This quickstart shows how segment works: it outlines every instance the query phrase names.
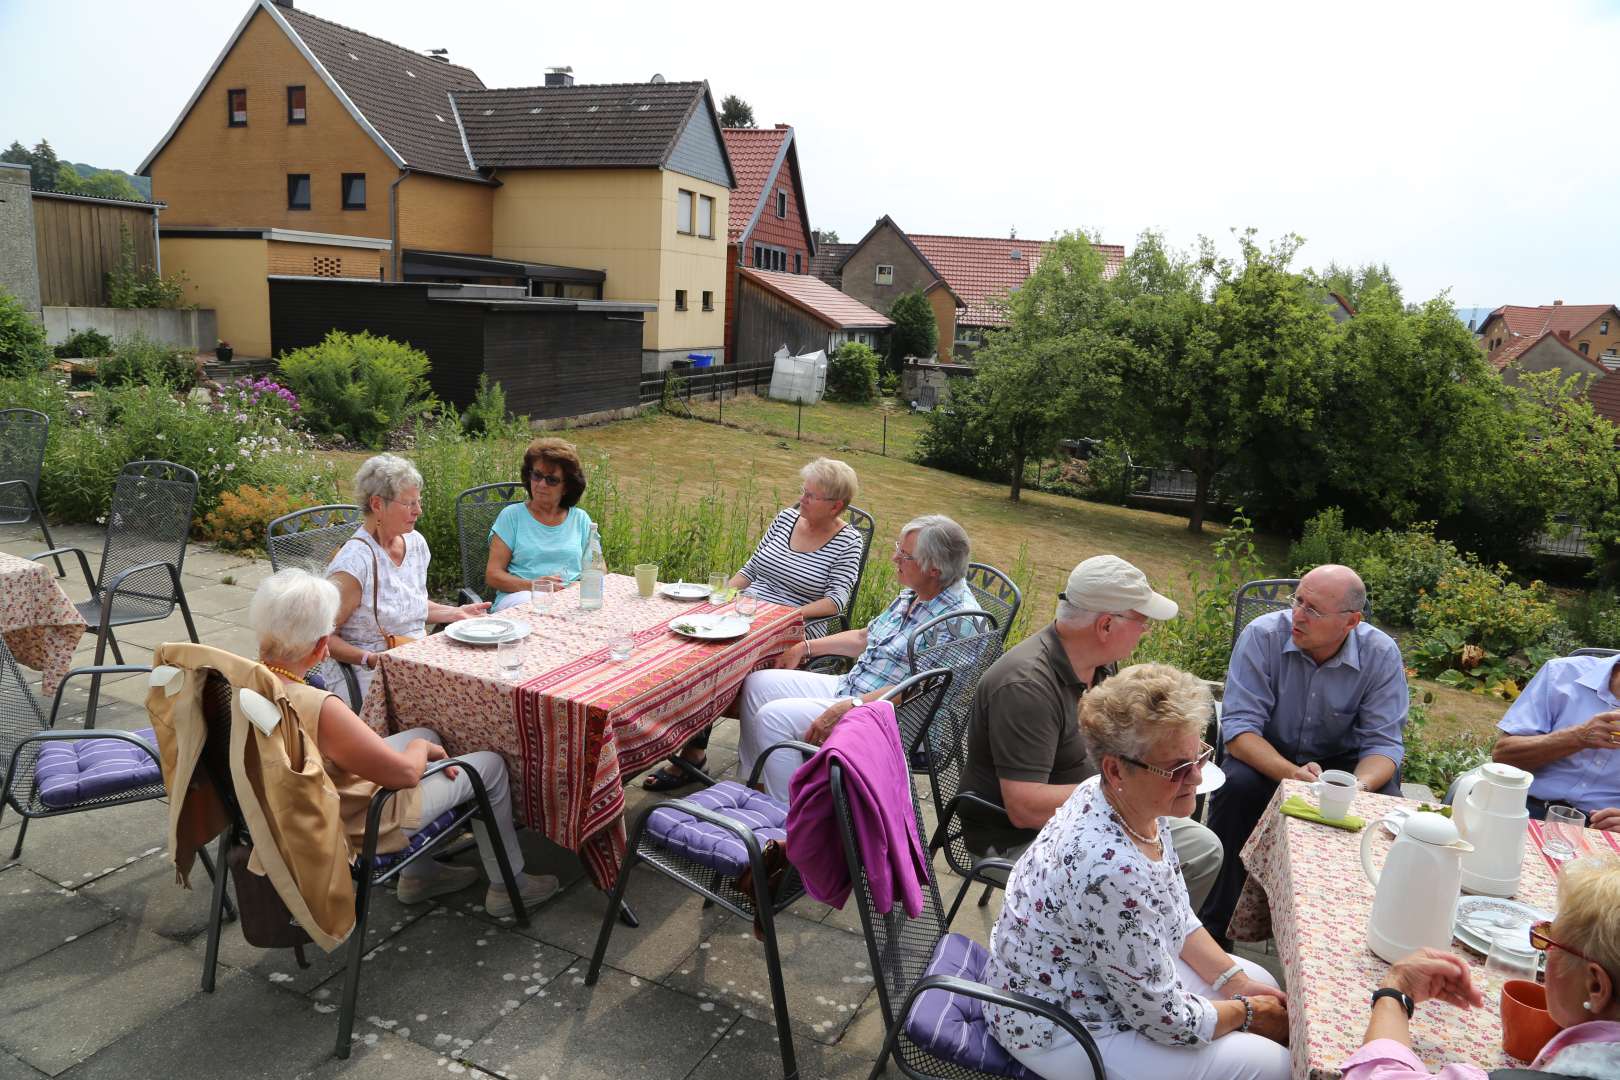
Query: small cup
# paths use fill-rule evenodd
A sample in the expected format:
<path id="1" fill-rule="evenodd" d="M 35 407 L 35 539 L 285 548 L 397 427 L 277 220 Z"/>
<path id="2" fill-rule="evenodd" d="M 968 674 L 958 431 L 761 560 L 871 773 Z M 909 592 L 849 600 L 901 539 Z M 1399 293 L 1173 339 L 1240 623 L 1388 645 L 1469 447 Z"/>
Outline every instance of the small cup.
<path id="1" fill-rule="evenodd" d="M 1503 984 L 1501 992 L 1501 1010 L 1504 1051 L 1511 1056 L 1525 1062 L 1533 1061 L 1547 1043 L 1560 1029 L 1547 1010 L 1545 988 L 1540 984 L 1526 980 L 1509 980 Z"/>
<path id="2" fill-rule="evenodd" d="M 538 615 L 552 615 L 553 605 L 553 599 L 558 589 L 557 582 L 550 580 L 539 579 L 531 582 L 531 601 L 533 609 Z"/>
<path id="3" fill-rule="evenodd" d="M 1580 811 L 1563 805 L 1548 806 L 1543 847 L 1546 854 L 1558 860 L 1573 859 L 1584 847 L 1583 831 L 1586 825 L 1586 815 Z"/>
<path id="4" fill-rule="evenodd" d="M 638 593 L 641 598 L 650 599 L 654 594 L 657 582 L 658 564 L 652 563 L 636 564 L 634 569 Z"/>
<path id="5" fill-rule="evenodd" d="M 1485 965 L 1486 973 L 1507 980 L 1526 980 L 1534 983 L 1538 968 L 1538 952 L 1531 946 L 1527 929 L 1522 926 L 1516 929 L 1498 931 L 1492 938 Z"/>
<path id="6" fill-rule="evenodd" d="M 497 644 L 497 654 L 500 667 L 503 673 L 509 676 L 514 676 L 520 673 L 523 667 L 523 643 L 520 639 L 511 641 L 502 641 Z"/>
<path id="7" fill-rule="evenodd" d="M 609 653 L 612 662 L 621 663 L 628 661 L 634 649 L 634 639 L 626 633 L 611 640 L 609 644 Z"/>
<path id="8" fill-rule="evenodd" d="M 1326 770 L 1313 785 L 1313 791 L 1318 803 L 1318 809 L 1323 817 L 1332 820 L 1342 819 L 1348 813 L 1356 792 L 1356 779 L 1353 774 L 1339 770 Z"/>

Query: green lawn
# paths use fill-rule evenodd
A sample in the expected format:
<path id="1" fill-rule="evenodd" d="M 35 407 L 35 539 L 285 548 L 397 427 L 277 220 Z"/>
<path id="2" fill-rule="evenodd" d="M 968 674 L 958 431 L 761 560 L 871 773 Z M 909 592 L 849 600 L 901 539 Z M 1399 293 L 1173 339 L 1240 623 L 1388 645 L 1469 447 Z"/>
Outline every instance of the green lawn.
<path id="1" fill-rule="evenodd" d="M 908 459 L 924 426 L 924 418 L 890 397 L 873 406 L 827 402 L 801 409 L 793 404 L 745 394 L 720 401 L 695 396 L 688 404 L 694 416 L 749 431 L 787 437 L 824 445 L 828 453 L 848 449 Z"/>

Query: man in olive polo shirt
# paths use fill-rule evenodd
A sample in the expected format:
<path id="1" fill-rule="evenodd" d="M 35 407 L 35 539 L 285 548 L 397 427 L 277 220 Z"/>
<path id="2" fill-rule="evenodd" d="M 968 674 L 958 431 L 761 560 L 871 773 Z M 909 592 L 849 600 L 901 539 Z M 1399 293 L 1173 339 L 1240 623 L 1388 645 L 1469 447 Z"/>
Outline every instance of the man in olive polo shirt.
<path id="1" fill-rule="evenodd" d="M 964 804 L 962 811 L 966 843 L 978 856 L 997 855 L 1015 860 L 1078 785 L 1094 773 L 1077 719 L 1081 694 L 1106 676 L 1105 667 L 1129 657 L 1151 620 L 1165 621 L 1177 615 L 1175 602 L 1153 591 L 1141 570 L 1112 555 L 1089 558 L 1074 568 L 1058 603 L 1054 622 L 1008 651 L 982 676 L 976 691 L 962 787 L 1002 806 L 1005 816 Z M 1174 819 L 1170 830 L 1194 911 L 1202 903 L 1219 872 L 1223 853 L 1221 843 L 1209 829 L 1189 819 Z"/>

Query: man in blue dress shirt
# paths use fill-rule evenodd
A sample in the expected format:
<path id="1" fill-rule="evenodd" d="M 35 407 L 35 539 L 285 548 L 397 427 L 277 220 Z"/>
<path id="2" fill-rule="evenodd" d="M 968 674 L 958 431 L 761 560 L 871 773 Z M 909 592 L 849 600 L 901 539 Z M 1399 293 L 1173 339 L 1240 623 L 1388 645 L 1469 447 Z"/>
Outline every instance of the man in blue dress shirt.
<path id="1" fill-rule="evenodd" d="M 1534 773 L 1527 806 L 1534 817 L 1544 820 L 1548 804 L 1569 805 L 1587 814 L 1589 827 L 1620 830 L 1620 740 L 1620 657 L 1573 656 L 1551 660 L 1538 671 L 1498 724 L 1501 732 L 1493 750 L 1493 759 Z"/>
<path id="2" fill-rule="evenodd" d="M 1366 588 L 1351 568 L 1325 564 L 1307 573 L 1298 584 L 1290 608 L 1258 617 L 1243 630 L 1231 654 L 1224 690 L 1220 733 L 1226 747 L 1225 785 L 1212 796 L 1208 823 L 1225 848 L 1222 872 L 1199 914 L 1206 927 L 1222 940 L 1247 876 L 1238 854 L 1282 779 L 1315 780 L 1325 768 L 1353 772 L 1361 789 L 1399 795 L 1399 766 L 1404 754 L 1403 732 L 1408 710 L 1408 691 L 1399 647 L 1387 634 L 1361 621 Z"/>

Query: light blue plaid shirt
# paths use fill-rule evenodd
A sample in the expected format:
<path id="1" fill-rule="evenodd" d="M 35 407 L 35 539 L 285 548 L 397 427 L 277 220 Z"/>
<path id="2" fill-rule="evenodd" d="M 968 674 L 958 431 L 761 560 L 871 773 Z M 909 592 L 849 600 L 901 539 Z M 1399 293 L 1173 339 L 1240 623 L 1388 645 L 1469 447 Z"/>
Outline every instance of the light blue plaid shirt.
<path id="1" fill-rule="evenodd" d="M 908 677 L 907 643 L 913 631 L 925 623 L 941 615 L 960 610 L 980 610 L 964 579 L 943 590 L 931 600 L 915 602 L 916 594 L 908 588 L 902 590 L 893 602 L 867 625 L 868 638 L 866 647 L 849 672 L 839 680 L 837 692 L 841 696 L 866 693 L 898 684 Z M 938 640 L 945 641 L 954 636 L 947 629 Z"/>

